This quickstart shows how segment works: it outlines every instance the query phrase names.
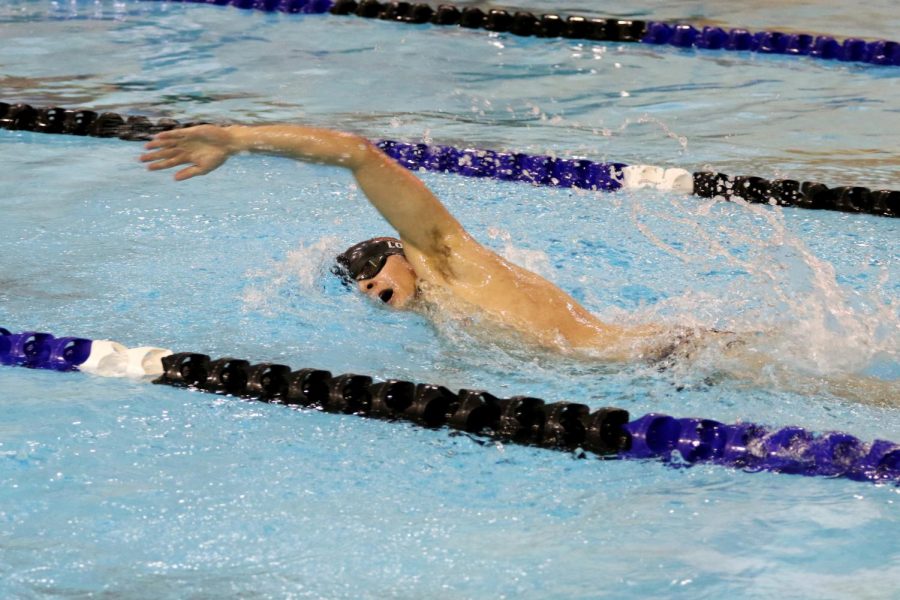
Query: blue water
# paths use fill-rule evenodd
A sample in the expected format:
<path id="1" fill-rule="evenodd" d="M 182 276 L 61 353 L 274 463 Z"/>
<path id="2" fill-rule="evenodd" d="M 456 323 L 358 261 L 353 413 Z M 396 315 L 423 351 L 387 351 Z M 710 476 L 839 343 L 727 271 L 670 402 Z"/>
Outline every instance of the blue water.
<path id="1" fill-rule="evenodd" d="M 758 208 L 649 191 L 602 195 L 429 174 L 422 177 L 478 240 L 556 282 L 604 319 L 765 331 L 764 348 L 795 374 L 800 386 L 766 379 L 708 381 L 722 364 L 715 355 L 663 374 L 643 365 L 618 367 L 541 354 L 474 333 L 462 323 L 388 311 L 346 291 L 327 273 L 332 255 L 350 243 L 387 230 L 344 173 L 275 158 L 238 157 L 207 178 L 179 184 L 141 167 L 137 143 L 0 131 L 0 325 L 209 353 L 490 390 L 649 412 L 844 430 L 865 439 L 900 439 L 898 403 L 846 400 L 822 381 L 862 373 L 887 384 L 900 378 L 896 220 L 846 214 Z M 579 460 L 565 454 L 477 441 L 440 431 L 262 405 L 126 381 L 2 368 L 0 382 L 0 592 L 3 597 L 531 597 L 892 597 L 900 582 L 898 488 L 697 466 L 680 470 L 656 462 Z M 286 17 L 194 5 L 13 2 L 0 7 L 0 90 L 1 98 L 181 118 L 299 121 L 352 129 L 365 135 L 566 154 L 694 168 L 709 164 L 726 171 L 900 189 L 894 149 L 898 126 L 895 70 L 809 60 L 527 39 L 330 17 Z M 798 28 L 889 37 L 898 22 L 888 3 L 875 4 L 868 23 L 832 17 L 841 8 L 795 13 Z M 659 9 L 718 18 L 720 3 L 674 3 Z"/>

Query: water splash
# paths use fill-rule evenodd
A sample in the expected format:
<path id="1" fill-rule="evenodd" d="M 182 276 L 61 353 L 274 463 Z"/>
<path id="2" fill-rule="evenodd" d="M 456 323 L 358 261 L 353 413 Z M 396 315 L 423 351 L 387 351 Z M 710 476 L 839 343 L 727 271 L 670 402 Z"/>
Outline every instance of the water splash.
<path id="1" fill-rule="evenodd" d="M 504 246 L 498 253 L 511 262 L 542 276 L 548 278 L 552 276 L 552 268 L 547 254 L 543 251 L 526 249 L 515 245 L 512 240 L 512 236 L 510 232 L 497 227 L 489 227 L 487 231 L 489 238 L 493 240 L 499 240 L 503 242 Z"/>
<path id="2" fill-rule="evenodd" d="M 887 289 L 889 276 L 886 265 L 869 267 L 876 270 L 868 289 L 860 290 L 840 283 L 835 266 L 817 255 L 801 237 L 790 230 L 782 208 L 747 203 L 736 197 L 724 208 L 721 197 L 698 203 L 695 198 L 669 197 L 667 210 L 661 210 L 652 202 L 635 201 L 631 205 L 631 221 L 650 243 L 687 264 L 697 273 L 714 272 L 727 268 L 738 274 L 719 290 L 689 292 L 663 302 L 664 308 L 677 316 L 682 323 L 694 326 L 714 326 L 739 331 L 762 331 L 758 349 L 776 361 L 812 375 L 824 376 L 863 372 L 874 366 L 894 365 L 881 375 L 891 379 L 900 377 L 900 346 L 898 306 Z M 663 239 L 674 229 L 679 240 L 690 239 L 690 245 L 677 244 Z"/>
<path id="3" fill-rule="evenodd" d="M 629 118 L 625 118 L 617 130 L 621 138 L 632 125 L 654 125 L 663 133 L 665 137 L 675 141 L 680 149 L 678 154 L 683 155 L 687 152 L 688 146 L 688 140 L 686 136 L 679 134 L 672 129 L 670 125 L 660 119 L 653 117 L 648 114 L 645 114 L 635 119 Z M 627 92 L 623 92 L 623 97 L 627 97 Z"/>
<path id="4" fill-rule="evenodd" d="M 334 261 L 334 257 L 340 250 L 340 241 L 337 237 L 325 236 L 307 245 L 302 244 L 295 249 L 288 251 L 282 260 L 270 260 L 262 267 L 248 271 L 246 275 L 251 282 L 242 293 L 242 307 L 245 312 L 258 312 L 267 317 L 271 317 L 297 311 L 294 298 L 302 290 L 305 296 L 310 297 L 308 293 L 316 288 L 318 282 L 322 281 L 324 273 L 329 270 Z"/>

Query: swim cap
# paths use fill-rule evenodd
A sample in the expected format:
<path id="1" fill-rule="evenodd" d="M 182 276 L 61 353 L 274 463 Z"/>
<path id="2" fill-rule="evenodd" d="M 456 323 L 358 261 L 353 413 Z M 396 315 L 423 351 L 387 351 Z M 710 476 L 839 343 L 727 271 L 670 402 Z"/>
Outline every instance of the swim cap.
<path id="1" fill-rule="evenodd" d="M 404 255 L 404 247 L 402 241 L 396 238 L 388 237 L 377 237 L 359 243 L 349 248 L 336 258 L 338 264 L 341 268 L 335 272 L 349 281 L 358 281 L 376 276 L 381 270 L 390 255 Z"/>

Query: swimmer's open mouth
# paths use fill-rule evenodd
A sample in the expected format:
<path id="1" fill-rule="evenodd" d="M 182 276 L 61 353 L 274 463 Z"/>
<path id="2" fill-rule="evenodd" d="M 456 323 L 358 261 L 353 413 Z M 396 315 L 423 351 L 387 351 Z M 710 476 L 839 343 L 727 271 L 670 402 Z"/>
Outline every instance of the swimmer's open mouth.
<path id="1" fill-rule="evenodd" d="M 389 303 L 389 302 L 393 295 L 393 290 L 391 289 L 386 289 L 379 294 L 379 298 L 385 303 Z"/>

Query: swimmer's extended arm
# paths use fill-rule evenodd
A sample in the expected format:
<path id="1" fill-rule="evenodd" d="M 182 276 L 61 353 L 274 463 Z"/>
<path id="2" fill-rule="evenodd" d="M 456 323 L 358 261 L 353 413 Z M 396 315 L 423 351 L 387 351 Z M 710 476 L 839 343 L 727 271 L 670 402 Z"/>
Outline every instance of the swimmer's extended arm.
<path id="1" fill-rule="evenodd" d="M 351 170 L 364 193 L 373 205 L 397 231 L 404 240 L 427 256 L 436 256 L 449 240 L 470 240 L 459 223 L 417 177 L 399 165 L 362 137 L 337 131 L 293 125 L 243 126 L 220 127 L 210 124 L 190 128 L 173 130 L 158 134 L 146 147 L 150 151 L 140 157 L 152 171 L 190 165 L 176 173 L 175 179 L 180 181 L 208 173 L 222 164 L 232 155 L 243 151 L 285 156 L 303 161 L 344 167 Z"/>

